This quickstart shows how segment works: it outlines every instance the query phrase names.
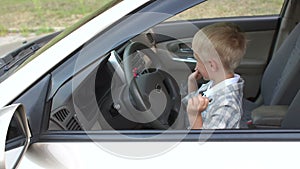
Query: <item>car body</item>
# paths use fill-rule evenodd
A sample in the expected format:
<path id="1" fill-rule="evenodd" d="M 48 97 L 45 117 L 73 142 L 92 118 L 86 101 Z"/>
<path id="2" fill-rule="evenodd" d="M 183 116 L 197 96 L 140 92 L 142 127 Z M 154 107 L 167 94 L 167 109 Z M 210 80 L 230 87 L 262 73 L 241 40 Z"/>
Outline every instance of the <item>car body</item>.
<path id="1" fill-rule="evenodd" d="M 277 14 L 267 15 L 218 17 L 206 18 L 201 17 L 188 20 L 175 19 L 182 12 L 194 7 L 200 7 L 205 11 L 210 9 L 203 0 L 176 1 L 170 0 L 161 1 L 137 0 L 126 0 L 124 1 L 113 1 L 106 7 L 94 13 L 73 27 L 67 29 L 13 70 L 0 82 L 0 114 L 7 115 L 12 119 L 16 118 L 26 136 L 20 139 L 30 140 L 29 147 L 25 143 L 24 152 L 18 153 L 18 141 L 6 137 L 6 157 L 18 156 L 16 164 L 19 168 L 98 168 L 103 167 L 158 168 L 167 167 L 184 168 L 189 167 L 222 168 L 289 168 L 297 168 L 297 157 L 292 155 L 292 151 L 298 151 L 300 146 L 300 128 L 288 129 L 273 127 L 209 130 L 188 130 L 185 123 L 184 108 L 181 104 L 181 100 L 186 94 L 186 79 L 197 63 L 192 57 L 190 46 L 193 36 L 201 27 L 217 22 L 235 22 L 245 31 L 249 41 L 247 52 L 237 71 L 245 80 L 245 98 L 259 100 L 260 85 L 263 74 L 273 55 L 289 32 L 294 28 L 293 22 L 299 21 L 300 17 L 296 13 L 300 7 L 300 3 L 292 0 L 281 1 L 281 10 Z M 6 131 L 16 126 L 2 123 L 1 130 Z M 25 111 L 29 124 L 28 128 L 25 118 Z M 234 7 L 238 9 L 238 1 Z M 20 115 L 12 118 L 15 113 Z M 1 160 L 2 167 L 5 160 Z"/>

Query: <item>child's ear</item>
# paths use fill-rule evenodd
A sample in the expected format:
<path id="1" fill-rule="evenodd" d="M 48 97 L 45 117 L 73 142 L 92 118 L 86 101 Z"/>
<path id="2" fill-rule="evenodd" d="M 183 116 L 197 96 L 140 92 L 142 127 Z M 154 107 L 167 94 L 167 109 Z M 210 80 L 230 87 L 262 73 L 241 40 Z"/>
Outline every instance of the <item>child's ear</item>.
<path id="1" fill-rule="evenodd" d="M 217 62 L 213 59 L 212 58 L 209 62 L 210 69 L 215 72 L 217 72 L 219 68 L 219 66 Z"/>

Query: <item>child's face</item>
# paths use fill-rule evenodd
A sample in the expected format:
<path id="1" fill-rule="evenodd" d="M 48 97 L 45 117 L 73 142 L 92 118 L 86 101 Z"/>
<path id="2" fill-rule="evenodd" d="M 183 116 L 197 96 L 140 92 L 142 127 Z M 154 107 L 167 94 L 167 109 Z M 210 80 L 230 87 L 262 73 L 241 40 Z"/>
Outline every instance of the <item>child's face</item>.
<path id="1" fill-rule="evenodd" d="M 209 76 L 204 64 L 203 63 L 198 55 L 199 54 L 194 53 L 194 57 L 196 58 L 197 62 L 195 69 L 196 70 L 198 70 L 205 80 L 209 80 Z"/>

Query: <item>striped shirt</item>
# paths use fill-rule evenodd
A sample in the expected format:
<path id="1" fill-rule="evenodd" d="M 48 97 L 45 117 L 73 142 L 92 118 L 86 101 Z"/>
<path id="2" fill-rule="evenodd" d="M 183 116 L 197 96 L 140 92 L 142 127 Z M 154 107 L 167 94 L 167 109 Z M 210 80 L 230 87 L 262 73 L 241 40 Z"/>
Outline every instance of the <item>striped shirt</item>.
<path id="1" fill-rule="evenodd" d="M 207 97 L 211 100 L 206 110 L 202 112 L 203 125 L 202 128 L 205 129 L 214 129 L 235 128 L 239 128 L 239 125 L 241 118 L 243 112 L 242 107 L 243 89 L 244 81 L 239 75 L 235 74 L 235 78 L 227 79 L 212 87 L 212 81 L 202 85 L 197 92 L 191 93 L 182 100 L 186 104 L 188 99 L 194 96 L 199 93 L 203 93 L 203 95 Z"/>

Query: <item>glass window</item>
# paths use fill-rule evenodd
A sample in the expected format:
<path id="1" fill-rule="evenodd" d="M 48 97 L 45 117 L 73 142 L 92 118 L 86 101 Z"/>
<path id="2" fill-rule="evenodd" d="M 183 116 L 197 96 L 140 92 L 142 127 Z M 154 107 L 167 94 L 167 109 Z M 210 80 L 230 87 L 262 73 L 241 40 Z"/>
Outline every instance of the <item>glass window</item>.
<path id="1" fill-rule="evenodd" d="M 229 0 L 209 0 L 202 3 L 179 14 L 173 17 L 167 21 L 182 20 L 190 20 L 204 18 L 219 18 L 226 17 L 247 16 L 251 16 L 272 15 L 276 15 L 280 14 L 280 13 L 284 0 Z"/>
<path id="2" fill-rule="evenodd" d="M 174 23 L 157 25 L 144 32 L 134 29 L 125 24 L 136 25 L 143 25 L 141 20 L 134 20 L 129 17 L 128 21 L 119 23 L 124 26 L 115 26 L 95 39 L 78 51 L 65 63 L 51 73 L 56 86 L 52 87 L 50 121 L 48 130 L 105 130 L 164 129 L 169 127 L 173 129 L 186 129 L 188 125 L 184 105 L 181 105 L 181 100 L 187 95 L 187 81 L 188 77 L 195 67 L 196 62 L 193 58 L 193 53 L 190 48 L 192 38 L 199 27 L 189 23 L 179 24 Z M 225 1 L 209 0 L 179 14 L 171 19 L 186 19 L 215 18 L 241 16 L 272 15 L 280 13 L 283 0 L 261 1 L 257 0 L 247 1 L 223 0 Z M 273 38 L 273 26 L 268 31 L 255 35 L 262 38 L 253 38 L 251 42 L 255 44 L 263 43 L 269 45 Z M 101 48 L 109 43 L 101 37 L 108 37 L 114 48 L 107 47 L 107 51 Z M 252 25 L 257 22 L 255 17 L 250 20 L 243 20 L 246 26 Z M 132 32 L 138 35 L 124 40 L 119 40 Z M 252 70 L 248 69 L 245 74 L 252 82 Z M 255 70 L 261 65 L 245 64 Z M 113 32 L 121 27 L 125 27 L 118 34 Z M 143 110 L 153 110 L 150 115 Z M 266 38 L 271 40 L 266 43 Z M 251 49 L 257 51 L 257 47 Z"/>

